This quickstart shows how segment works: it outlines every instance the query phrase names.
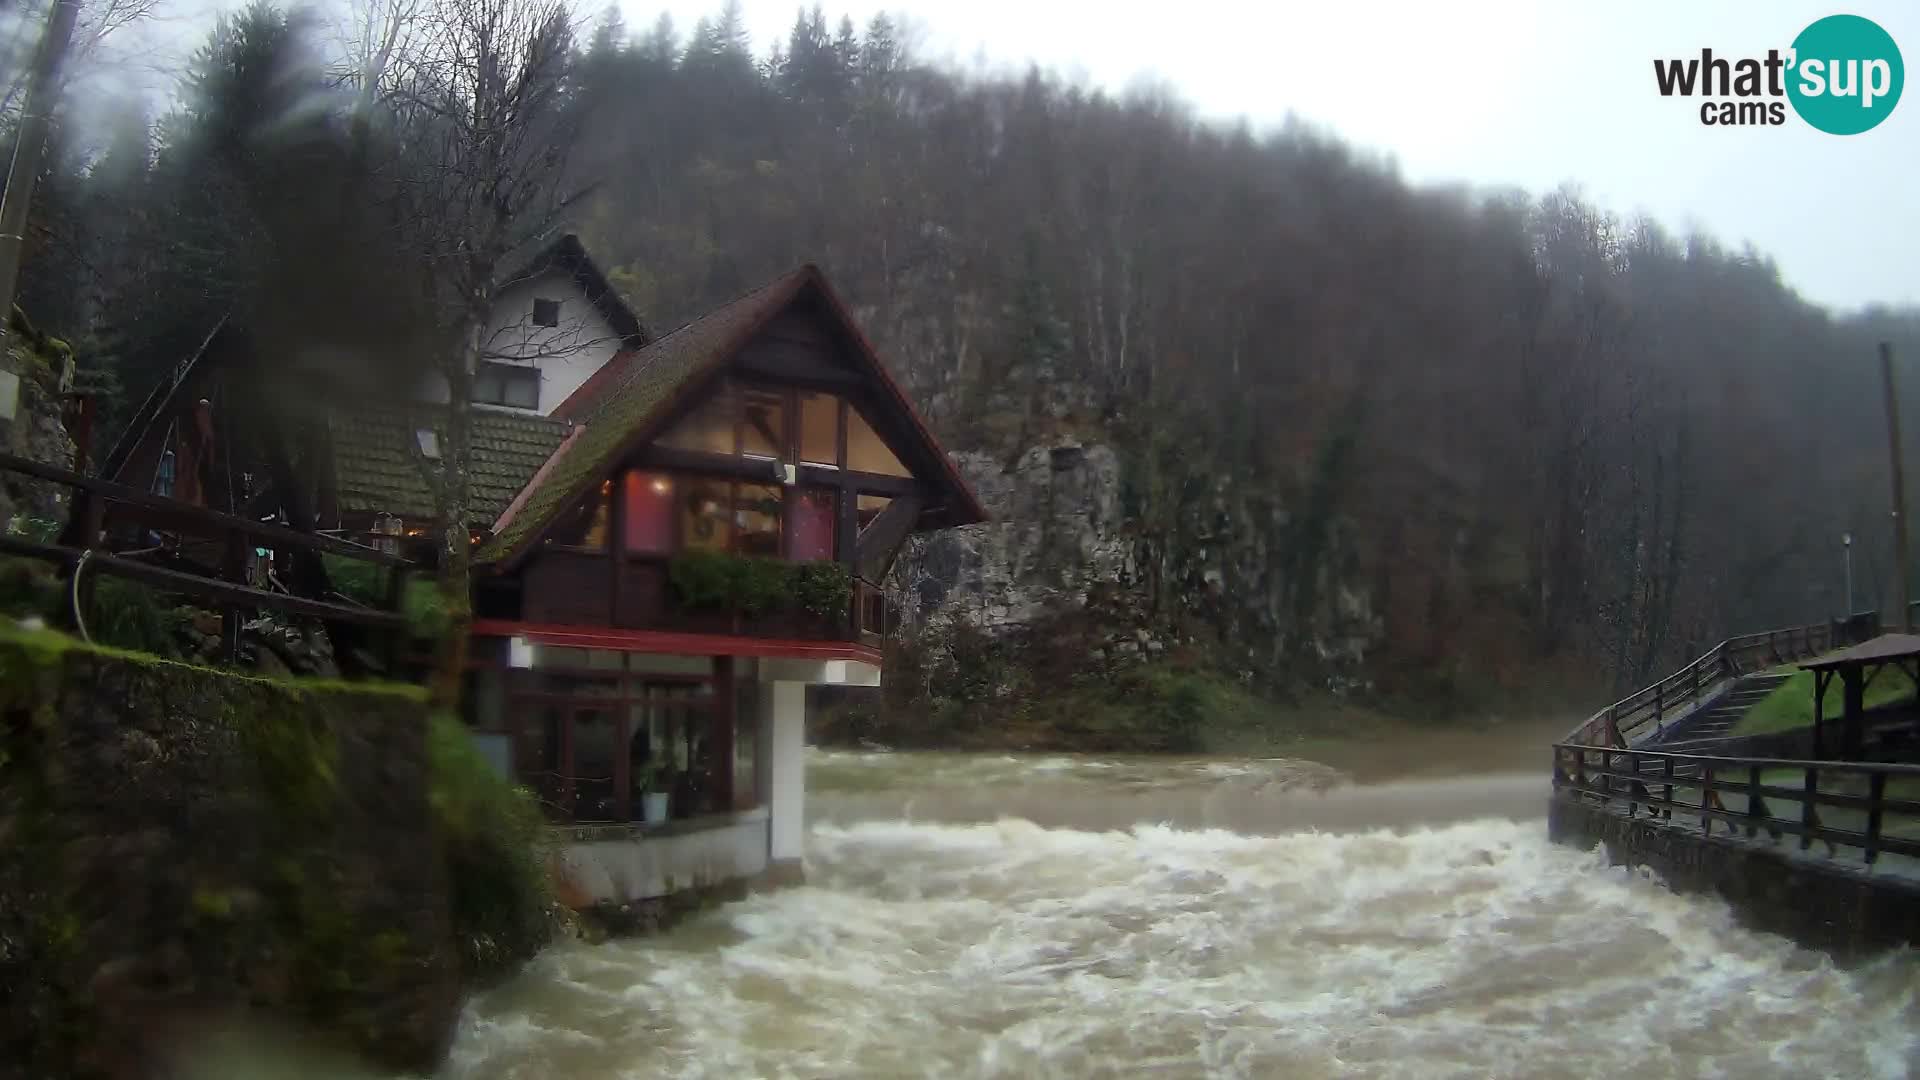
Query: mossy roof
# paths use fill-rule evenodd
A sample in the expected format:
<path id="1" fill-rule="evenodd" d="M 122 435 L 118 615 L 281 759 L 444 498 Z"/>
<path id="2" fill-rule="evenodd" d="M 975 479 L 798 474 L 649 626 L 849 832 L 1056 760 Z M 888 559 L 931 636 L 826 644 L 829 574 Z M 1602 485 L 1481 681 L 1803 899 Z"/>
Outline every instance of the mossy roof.
<path id="1" fill-rule="evenodd" d="M 476 552 L 476 562 L 495 562 L 510 555 L 532 540 L 557 513 L 576 502 L 671 410 L 671 404 L 729 358 L 769 318 L 786 305 L 815 271 L 809 266 L 790 273 L 662 337 L 632 355 L 623 379 L 587 410 L 584 430 L 562 448 L 547 470 L 495 536 Z"/>
<path id="2" fill-rule="evenodd" d="M 434 499 L 422 472 L 415 441 L 417 430 L 430 420 L 438 433 L 445 425 L 430 411 L 362 407 L 334 413 L 329 420 L 334 446 L 335 485 L 340 509 L 345 512 L 386 512 L 411 520 L 437 517 Z M 504 412 L 477 406 L 471 410 L 470 521 L 481 526 L 491 524 L 564 441 L 571 425 L 538 415 Z"/>
<path id="3" fill-rule="evenodd" d="M 648 440 L 773 317 L 812 288 L 855 345 L 855 351 L 893 407 L 905 418 L 931 471 L 923 478 L 937 485 L 946 497 L 941 525 L 963 525 L 986 520 L 986 513 L 966 483 L 818 268 L 810 264 L 788 273 L 624 357 L 625 369 L 609 380 L 606 391 L 570 412 L 584 421 L 499 522 L 499 531 L 476 551 L 475 563 L 506 562 L 531 545 L 563 510 L 577 504 L 626 457 Z"/>

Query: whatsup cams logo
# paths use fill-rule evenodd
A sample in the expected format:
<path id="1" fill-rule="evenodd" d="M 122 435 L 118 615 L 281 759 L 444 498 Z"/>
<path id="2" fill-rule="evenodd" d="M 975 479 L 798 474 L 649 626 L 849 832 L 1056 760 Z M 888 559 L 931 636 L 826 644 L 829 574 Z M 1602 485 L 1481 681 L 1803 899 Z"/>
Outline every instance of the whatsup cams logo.
<path id="1" fill-rule="evenodd" d="M 1805 123 L 1832 135 L 1862 134 L 1883 122 L 1899 102 L 1905 79 L 1901 53 L 1890 35 L 1873 21 L 1854 15 L 1832 15 L 1808 25 L 1786 50 L 1769 49 L 1764 58 L 1726 58 L 1704 47 L 1698 57 L 1653 60 L 1657 87 L 1663 97 L 1702 98 L 1698 112 L 1700 123 L 1709 126 L 1785 125 L 1789 106 Z"/>

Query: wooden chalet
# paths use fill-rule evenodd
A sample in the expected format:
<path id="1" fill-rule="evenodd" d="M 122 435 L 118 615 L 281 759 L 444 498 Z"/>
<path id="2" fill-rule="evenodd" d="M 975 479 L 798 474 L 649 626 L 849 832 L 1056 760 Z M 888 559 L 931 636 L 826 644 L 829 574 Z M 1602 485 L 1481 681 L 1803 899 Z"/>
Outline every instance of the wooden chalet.
<path id="1" fill-rule="evenodd" d="M 502 379 L 475 387 L 472 471 L 477 530 L 468 722 L 483 754 L 538 795 L 553 821 L 576 829 L 563 864 L 576 903 L 629 902 L 680 888 L 797 869 L 803 817 L 806 685 L 878 685 L 889 609 L 881 582 L 910 534 L 984 521 L 980 504 L 819 270 L 806 265 L 656 340 L 644 334 L 573 241 L 556 269 L 509 294 L 496 321 L 548 327 L 556 309 L 602 320 L 591 370 L 556 368 L 557 349 L 498 363 L 533 373 L 533 391 L 504 389 Z M 416 536 L 427 552 L 433 507 L 422 466 L 439 452 L 431 389 L 417 402 L 327 409 L 312 433 L 311 515 L 316 528 Z M 217 448 L 247 443 L 243 433 L 223 434 L 217 363 L 186 364 L 149 402 L 107 464 L 119 479 L 264 513 L 281 507 L 259 475 Z"/>

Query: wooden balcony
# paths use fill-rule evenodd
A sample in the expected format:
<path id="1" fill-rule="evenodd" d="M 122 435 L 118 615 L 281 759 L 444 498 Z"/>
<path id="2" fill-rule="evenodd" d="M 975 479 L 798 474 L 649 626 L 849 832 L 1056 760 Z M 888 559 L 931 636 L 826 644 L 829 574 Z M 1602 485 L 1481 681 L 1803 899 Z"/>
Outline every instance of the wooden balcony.
<path id="1" fill-rule="evenodd" d="M 667 558 L 631 555 L 616 560 L 603 553 L 549 548 L 530 561 L 523 575 L 519 617 L 531 623 L 601 626 L 619 629 L 736 636 L 801 641 L 851 641 L 878 647 L 893 622 L 893 608 L 883 587 L 854 577 L 847 611 L 827 615 L 790 605 L 783 609 L 755 612 L 740 610 L 684 610 L 677 602 L 670 580 Z"/>

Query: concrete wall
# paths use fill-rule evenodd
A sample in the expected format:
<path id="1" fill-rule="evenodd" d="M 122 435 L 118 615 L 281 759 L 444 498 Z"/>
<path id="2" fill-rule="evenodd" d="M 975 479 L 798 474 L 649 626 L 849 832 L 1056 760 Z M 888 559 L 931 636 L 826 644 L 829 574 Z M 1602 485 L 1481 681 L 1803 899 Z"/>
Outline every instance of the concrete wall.
<path id="1" fill-rule="evenodd" d="M 1710 894 L 1724 898 L 1750 928 L 1784 935 L 1806 946 L 1849 956 L 1920 943 L 1920 882 L 1867 873 L 1860 864 L 1795 857 L 1780 851 L 1748 845 L 1728 836 L 1708 837 L 1689 830 L 1669 827 L 1556 795 L 1549 804 L 1549 835 L 1554 841 L 1587 848 L 1600 843 L 1615 864 L 1648 867 L 1676 891 Z"/>
<path id="2" fill-rule="evenodd" d="M 805 743 L 806 683 L 780 681 L 763 683 L 761 697 L 764 723 L 769 730 L 770 768 L 768 797 L 772 816 L 770 854 L 773 861 L 797 864 L 804 854 L 805 806 Z"/>
<path id="3" fill-rule="evenodd" d="M 561 848 L 557 870 L 562 898 L 572 907 L 630 903 L 684 891 L 708 890 L 728 883 L 758 878 L 768 867 L 768 813 L 761 809 L 687 820 L 652 829 L 633 826 L 594 826 L 564 830 L 570 838 Z"/>

